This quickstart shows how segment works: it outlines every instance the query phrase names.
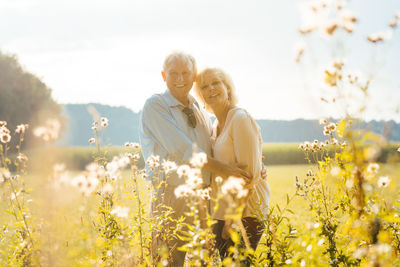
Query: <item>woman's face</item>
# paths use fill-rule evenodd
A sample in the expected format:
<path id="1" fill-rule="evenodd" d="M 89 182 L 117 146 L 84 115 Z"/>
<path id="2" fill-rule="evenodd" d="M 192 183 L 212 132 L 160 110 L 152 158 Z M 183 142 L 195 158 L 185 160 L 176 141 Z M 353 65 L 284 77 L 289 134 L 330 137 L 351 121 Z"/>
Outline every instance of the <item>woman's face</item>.
<path id="1" fill-rule="evenodd" d="M 213 109 L 216 105 L 229 104 L 228 90 L 225 84 L 213 74 L 209 74 L 204 76 L 204 78 L 202 83 L 200 87 L 200 91 L 203 98 L 207 105 L 211 106 Z"/>

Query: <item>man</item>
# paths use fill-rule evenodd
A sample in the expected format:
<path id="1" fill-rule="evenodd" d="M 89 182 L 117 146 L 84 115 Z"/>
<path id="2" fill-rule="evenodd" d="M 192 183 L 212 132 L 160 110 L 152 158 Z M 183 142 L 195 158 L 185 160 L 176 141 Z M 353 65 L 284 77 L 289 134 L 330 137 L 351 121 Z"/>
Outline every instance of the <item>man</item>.
<path id="1" fill-rule="evenodd" d="M 194 151 L 207 153 L 207 162 L 203 167 L 202 176 L 205 187 L 210 185 L 211 172 L 223 177 L 231 176 L 248 177 L 248 173 L 237 166 L 226 165 L 212 158 L 210 141 L 211 131 L 211 121 L 207 114 L 204 110 L 189 93 L 196 78 L 197 71 L 195 59 L 191 55 L 181 52 L 174 52 L 165 58 L 162 72 L 162 76 L 167 86 L 167 90 L 162 94 L 155 94 L 147 100 L 143 108 L 140 124 L 140 139 L 143 156 L 145 160 L 152 155 L 160 156 L 160 161 L 165 160 L 175 161 L 178 165 L 188 163 Z M 161 176 L 161 180 L 165 181 L 165 187 L 158 187 L 164 192 L 155 192 L 157 197 L 163 196 L 162 204 L 170 206 L 174 212 L 172 216 L 176 219 L 184 215 L 186 204 L 177 200 L 174 194 L 175 187 L 185 182 L 173 171 L 167 178 Z M 169 253 L 171 266 L 183 266 L 185 253 L 176 249 L 184 244 L 179 239 L 168 242 L 168 247 L 173 249 Z M 151 167 L 146 164 L 149 179 L 157 186 L 157 182 L 152 177 Z"/>

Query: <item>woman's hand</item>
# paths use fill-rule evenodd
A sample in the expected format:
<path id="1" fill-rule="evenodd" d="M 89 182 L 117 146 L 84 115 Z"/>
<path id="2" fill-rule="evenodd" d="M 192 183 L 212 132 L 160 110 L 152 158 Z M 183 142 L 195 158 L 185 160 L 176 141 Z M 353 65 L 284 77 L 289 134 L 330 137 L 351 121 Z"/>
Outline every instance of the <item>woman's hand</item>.
<path id="1" fill-rule="evenodd" d="M 211 157 L 208 157 L 207 162 L 203 167 L 204 169 L 213 173 L 218 176 L 220 176 L 225 179 L 229 177 L 229 176 L 233 176 L 241 178 L 248 182 L 251 180 L 251 176 L 249 172 L 245 169 L 247 166 L 247 164 L 239 163 L 232 165 L 228 165 L 221 162 Z"/>

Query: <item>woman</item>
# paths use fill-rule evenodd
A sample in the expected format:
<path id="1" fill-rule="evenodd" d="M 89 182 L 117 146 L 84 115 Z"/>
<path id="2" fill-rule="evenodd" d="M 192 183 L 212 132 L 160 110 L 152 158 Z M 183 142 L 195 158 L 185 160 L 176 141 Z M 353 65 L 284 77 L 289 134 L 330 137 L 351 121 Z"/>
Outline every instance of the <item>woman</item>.
<path id="1" fill-rule="evenodd" d="M 207 68 L 197 75 L 195 91 L 198 96 L 204 103 L 206 107 L 210 112 L 214 113 L 217 119 L 214 124 L 213 139 L 214 137 L 213 151 L 215 159 L 227 164 L 243 163 L 247 165 L 246 170 L 250 173 L 252 178 L 248 183 L 248 187 L 249 191 L 246 200 L 245 208 L 243 212 L 242 221 L 250 242 L 251 247 L 255 250 L 263 232 L 263 222 L 268 211 L 268 206 L 270 194 L 269 186 L 261 176 L 262 164 L 262 143 L 260 131 L 258 126 L 252 117 L 243 109 L 236 106 L 237 101 L 232 80 L 225 72 L 218 68 Z M 216 245 L 219 250 L 222 259 L 227 256 L 229 246 L 234 244 L 226 234 L 227 229 L 226 212 L 229 208 L 229 204 L 223 196 L 218 203 L 218 210 L 214 212 L 213 217 L 217 222 L 214 228 L 216 236 Z M 219 184 L 213 179 L 211 187 L 212 187 L 213 197 L 216 197 L 216 193 L 220 191 Z M 249 258 L 247 263 L 249 266 Z"/>

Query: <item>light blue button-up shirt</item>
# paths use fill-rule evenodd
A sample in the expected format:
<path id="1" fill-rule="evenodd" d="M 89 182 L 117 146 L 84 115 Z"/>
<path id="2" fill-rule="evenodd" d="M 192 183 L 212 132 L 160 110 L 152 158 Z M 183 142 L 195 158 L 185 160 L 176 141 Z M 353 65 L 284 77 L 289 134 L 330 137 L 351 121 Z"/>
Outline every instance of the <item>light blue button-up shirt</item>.
<path id="1" fill-rule="evenodd" d="M 193 96 L 189 95 L 189 106 L 194 112 L 197 123 L 196 127 L 192 128 L 188 123 L 188 119 L 182 110 L 185 106 L 171 95 L 170 90 L 166 90 L 163 94 L 155 94 L 147 100 L 143 108 L 140 121 L 140 141 L 142 149 L 142 153 L 145 160 L 152 155 L 159 155 L 161 163 L 163 159 L 173 161 L 178 165 L 187 164 L 192 156 L 193 152 L 204 152 L 211 157 L 211 144 L 210 139 L 212 130 L 211 121 L 205 110 L 199 106 Z M 176 186 L 184 183 L 184 179 L 179 178 L 175 171 L 168 174 L 167 185 Z M 202 173 L 205 186 L 210 184 L 210 173 L 203 170 Z M 153 173 L 146 164 L 146 171 L 148 175 L 148 180 L 153 182 Z"/>

